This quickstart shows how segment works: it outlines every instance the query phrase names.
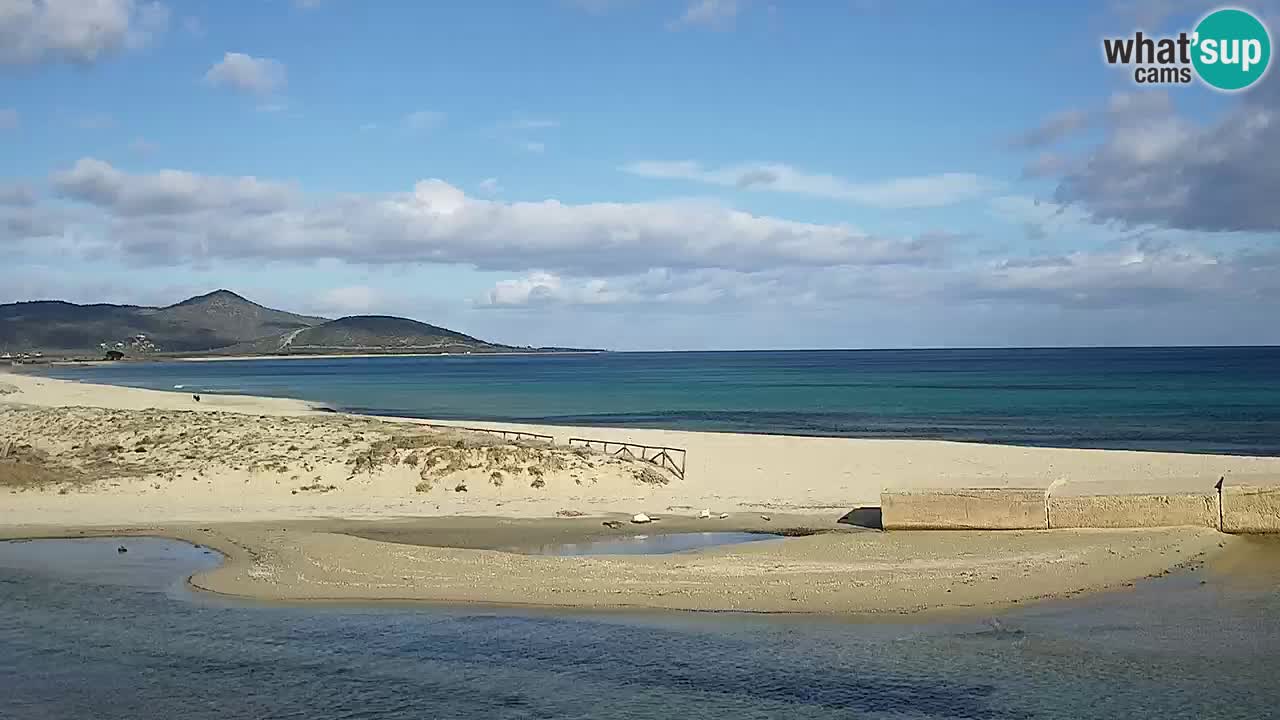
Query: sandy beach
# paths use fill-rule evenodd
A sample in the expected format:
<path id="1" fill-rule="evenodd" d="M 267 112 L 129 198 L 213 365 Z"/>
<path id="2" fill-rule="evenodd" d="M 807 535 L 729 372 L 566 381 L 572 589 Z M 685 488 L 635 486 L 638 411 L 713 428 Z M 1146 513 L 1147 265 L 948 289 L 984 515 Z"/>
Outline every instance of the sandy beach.
<path id="1" fill-rule="evenodd" d="M 0 374 L 0 483 L 3 537 L 133 533 L 179 537 L 219 548 L 230 557 L 226 566 L 193 581 L 209 591 L 275 600 L 386 599 L 570 606 L 778 612 L 875 613 L 986 606 L 1118 586 L 1212 553 L 1232 539 L 1207 529 L 959 533 L 885 533 L 853 528 L 837 521 L 852 509 L 878 504 L 880 490 L 932 487 L 1059 487 L 1084 492 L 1101 486 L 1114 493 L 1202 489 L 1223 475 L 1240 484 L 1261 483 L 1280 476 L 1280 459 L 1135 452 L 1047 449 L 908 440 L 867 440 L 471 423 L 467 425 L 552 434 L 557 443 L 520 442 L 413 421 L 341 415 L 292 400 L 188 394 L 82 384 L 25 374 Z M 668 556 L 552 557 L 526 553 L 541 544 L 657 532 L 710 531 L 793 531 L 804 536 Z M 681 447 L 689 453 L 684 479 L 651 464 L 563 446 L 569 436 Z M 636 512 L 660 519 L 643 527 L 626 522 Z"/>

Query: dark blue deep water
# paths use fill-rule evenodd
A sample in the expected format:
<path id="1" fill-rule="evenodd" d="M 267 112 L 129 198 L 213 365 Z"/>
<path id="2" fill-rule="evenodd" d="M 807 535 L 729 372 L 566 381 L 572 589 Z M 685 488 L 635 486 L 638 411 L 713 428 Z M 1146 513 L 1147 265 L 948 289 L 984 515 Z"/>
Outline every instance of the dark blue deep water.
<path id="1" fill-rule="evenodd" d="M 86 368 L 54 367 L 53 376 L 148 388 L 267 395 L 318 401 L 343 410 L 413 417 L 859 437 L 904 437 L 1031 445 L 1280 455 L 1280 348 L 1130 348 L 634 353 L 549 356 L 471 356 L 141 363 Z"/>
<path id="2" fill-rule="evenodd" d="M 1045 720 L 1089 718 L 1274 718 L 1280 703 L 1280 625 L 1276 575 L 1238 587 L 1215 576 L 1189 573 L 1141 583 L 1135 590 L 1043 605 L 1001 615 L 998 628 L 981 618 L 943 622 L 867 622 L 695 614 L 658 615 L 542 613 L 404 606 L 254 606 L 193 595 L 182 587 L 185 576 L 216 563 L 217 557 L 174 541 L 134 538 L 0 543 L 0 719 L 202 720 L 283 718 L 499 720 L 521 718 L 744 720 L 828 718 Z"/>

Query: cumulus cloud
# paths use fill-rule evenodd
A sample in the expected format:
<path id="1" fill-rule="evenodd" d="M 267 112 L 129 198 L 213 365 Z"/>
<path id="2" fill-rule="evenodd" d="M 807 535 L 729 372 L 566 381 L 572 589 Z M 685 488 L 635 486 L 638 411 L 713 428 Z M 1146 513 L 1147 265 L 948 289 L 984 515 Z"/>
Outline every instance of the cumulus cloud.
<path id="1" fill-rule="evenodd" d="M 1163 302 L 1192 299 L 1247 291 L 1246 287 L 1233 287 L 1232 283 L 1249 268 L 1240 261 L 1214 255 L 1198 249 L 1146 241 L 1135 241 L 1110 250 L 1003 260 L 992 264 L 985 273 L 976 274 L 967 284 L 952 288 L 958 296 L 1016 299 L 1073 306 L 1111 307 L 1127 305 L 1148 306 Z M 1260 287 L 1251 282 L 1256 291 L 1265 289 L 1269 284 Z"/>
<path id="2" fill-rule="evenodd" d="M 63 256 L 89 256 L 139 264 L 187 265 L 218 261 L 239 262 L 336 260 L 354 265 L 452 264 L 511 274 L 474 302 L 484 308 L 668 306 L 737 309 L 755 306 L 838 309 L 850 301 L 1037 304 L 1073 307 L 1143 307 L 1176 300 L 1274 302 L 1280 295 L 1280 253 L 1262 244 L 1234 251 L 1196 244 L 1194 234 L 1147 233 L 1094 250 L 997 255 L 966 253 L 962 237 L 939 232 L 903 237 L 872 235 L 845 225 L 805 223 L 743 212 L 707 202 L 600 203 L 510 202 L 474 197 L 441 179 L 422 180 L 403 193 L 310 196 L 291 184 L 257 178 L 210 176 L 175 170 L 132 174 L 87 157 L 51 179 L 60 202 L 48 203 L 29 191 L 6 190 L 0 210 L 0 241 L 10 248 L 56 249 Z M 1092 226 L 1088 210 L 1008 195 L 991 201 L 991 212 L 1003 220 L 1073 233 Z M 359 312 L 381 302 L 375 293 L 356 286 L 335 289 L 322 305 L 329 312 Z"/>
<path id="3" fill-rule="evenodd" d="M 523 307 L 553 304 L 580 305 L 595 305 L 614 304 L 624 300 L 623 295 L 610 289 L 608 281 L 603 279 L 592 279 L 575 283 L 564 281 L 554 274 L 543 272 L 533 272 L 521 278 L 500 281 L 477 303 L 482 307 Z"/>
<path id="4" fill-rule="evenodd" d="M 103 214 L 112 243 L 127 254 L 159 253 L 174 263 L 190 257 L 261 258 L 330 258 L 370 264 L 409 262 L 462 263 L 485 269 L 517 270 L 538 267 L 557 272 L 614 274 L 640 267 L 755 267 L 781 265 L 933 263 L 944 253 L 948 240 L 943 236 L 887 237 L 871 235 L 843 225 L 804 223 L 737 211 L 714 204 L 693 202 L 565 204 L 557 201 L 505 202 L 475 198 L 439 179 L 423 180 L 406 193 L 305 198 L 288 184 L 257 179 L 206 176 L 174 170 L 131 175 L 97 159 L 86 158 L 54 176 L 54 187 L 63 197 L 92 206 Z"/>
<path id="5" fill-rule="evenodd" d="M 1054 200 L 1078 207 L 1098 220 L 1196 231 L 1227 232 L 1280 232 L 1280 154 L 1274 149 L 1280 146 L 1280 79 L 1271 73 L 1256 87 L 1240 95 L 1219 118 L 1201 124 L 1178 112 L 1167 92 L 1153 91 L 1116 94 L 1093 118 L 1105 134 L 1100 143 L 1078 154 L 1054 156 L 1052 162 L 1034 163 L 1027 171 L 1058 179 Z"/>
<path id="6" fill-rule="evenodd" d="M 743 190 L 754 190 L 817 196 L 877 207 L 892 208 L 915 208 L 944 206 L 977 197 L 988 190 L 992 183 L 980 176 L 967 173 L 952 173 L 891 179 L 877 182 L 859 183 L 832 175 L 807 173 L 785 164 L 777 163 L 750 163 L 709 169 L 694 161 L 641 161 L 622 166 L 624 172 L 644 177 L 684 180 Z"/>
<path id="7" fill-rule="evenodd" d="M 229 218 L 243 214 L 256 215 L 283 211 L 293 201 L 294 191 L 287 185 L 245 177 L 233 178 L 201 175 L 175 170 L 166 170 L 147 175 L 129 175 L 100 160 L 84 157 L 68 170 L 56 173 L 53 178 L 54 187 L 64 197 L 97 206 L 117 217 L 134 217 L 184 215 L 213 210 L 225 212 Z"/>
<path id="8" fill-rule="evenodd" d="M 483 180 L 477 186 L 482 193 L 488 195 L 495 195 L 501 193 L 502 188 L 497 178 L 490 177 Z"/>
<path id="9" fill-rule="evenodd" d="M 570 278 L 540 271 L 499 282 L 476 302 L 478 307 L 493 309 L 565 307 L 651 309 L 657 307 L 730 311 L 735 309 L 772 307 L 802 311 L 838 311 L 860 301 L 896 304 L 932 303 L 949 306 L 998 303 L 1007 305 L 1102 309 L 1149 308 L 1176 302 L 1274 303 L 1280 296 L 1280 252 L 1209 253 L 1193 247 L 1152 240 L 1119 242 L 1103 249 L 1062 254 L 1038 254 L 944 265 L 896 266 L 851 266 L 824 268 L 774 268 L 757 270 L 656 268 L 636 274 L 608 277 Z"/>
<path id="10" fill-rule="evenodd" d="M 169 15 L 166 6 L 158 2 L 141 2 L 130 0 L 3 0 L 0 4 L 0 64 L 31 64 L 45 62 L 91 63 L 106 55 L 126 48 L 142 46 L 167 27 Z"/>
<path id="11" fill-rule="evenodd" d="M 254 57 L 245 53 L 227 52 L 221 61 L 214 64 L 206 73 L 204 77 L 205 81 L 213 86 L 259 96 L 270 95 L 282 89 L 287 81 L 287 72 L 284 64 L 274 59 Z"/>

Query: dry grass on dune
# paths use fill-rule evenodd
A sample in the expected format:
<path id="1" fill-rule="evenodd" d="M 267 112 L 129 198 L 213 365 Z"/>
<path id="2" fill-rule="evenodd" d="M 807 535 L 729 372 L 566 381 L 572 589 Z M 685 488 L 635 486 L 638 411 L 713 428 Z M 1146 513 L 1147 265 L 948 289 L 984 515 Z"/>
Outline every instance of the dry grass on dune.
<path id="1" fill-rule="evenodd" d="M 406 491 L 474 491 L 480 483 L 497 488 L 509 483 L 540 490 L 552 476 L 578 484 L 591 483 L 602 470 L 631 477 L 639 484 L 666 485 L 672 477 L 647 463 L 605 456 L 585 450 L 524 441 L 514 442 L 484 434 L 336 415 L 320 417 L 254 416 L 214 412 L 0 406 L 0 447 L 6 443 L 22 452 L 0 470 L 0 485 L 12 488 L 38 488 L 60 483 L 68 486 L 127 479 L 172 480 L 180 476 L 203 479 L 226 473 L 271 474 L 293 482 L 294 493 L 324 493 L 341 488 L 331 480 L 343 476 L 352 483 L 390 474 L 414 479 Z"/>

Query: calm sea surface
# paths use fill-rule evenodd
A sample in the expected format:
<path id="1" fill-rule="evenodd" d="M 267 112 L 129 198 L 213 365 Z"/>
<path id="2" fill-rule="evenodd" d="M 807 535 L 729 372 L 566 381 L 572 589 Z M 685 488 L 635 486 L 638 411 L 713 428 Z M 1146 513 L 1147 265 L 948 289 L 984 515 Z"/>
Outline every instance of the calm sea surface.
<path id="1" fill-rule="evenodd" d="M 1143 583 L 1132 591 L 1035 606 L 999 617 L 999 628 L 982 619 L 927 624 L 865 623 L 702 614 L 635 615 L 510 612 L 399 606 L 254 606 L 193 595 L 182 587 L 187 574 L 215 565 L 217 557 L 176 541 L 134 538 L 0 543 L 0 715 L 8 720 L 145 720 L 249 718 L 451 718 L 485 720 L 524 718 L 663 719 L 851 718 L 904 719 L 1271 718 L 1280 704 L 1280 600 L 1274 571 L 1261 582 L 1236 584 L 1193 572 Z"/>
<path id="2" fill-rule="evenodd" d="M 85 368 L 54 368 L 52 376 L 148 388 L 266 395 L 319 401 L 343 410 L 416 417 L 837 436 L 926 438 L 1032 445 L 1280 455 L 1280 348 L 1109 348 L 1065 349 L 632 353 L 549 356 L 470 356 L 145 363 Z"/>

